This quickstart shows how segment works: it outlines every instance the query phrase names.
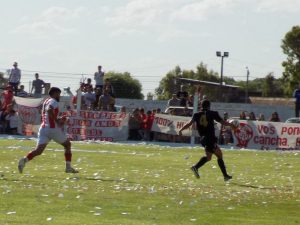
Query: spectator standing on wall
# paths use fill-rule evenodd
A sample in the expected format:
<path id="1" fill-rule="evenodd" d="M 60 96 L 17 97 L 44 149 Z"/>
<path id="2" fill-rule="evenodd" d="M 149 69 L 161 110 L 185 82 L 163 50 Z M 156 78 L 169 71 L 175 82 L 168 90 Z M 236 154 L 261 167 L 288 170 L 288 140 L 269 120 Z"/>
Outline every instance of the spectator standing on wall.
<path id="1" fill-rule="evenodd" d="M 300 84 L 299 84 L 297 89 L 294 90 L 293 96 L 295 99 L 295 117 L 299 117 L 300 105 Z"/>
<path id="2" fill-rule="evenodd" d="M 100 65 L 98 66 L 98 70 L 96 73 L 95 71 L 94 78 L 96 84 L 95 85 L 96 88 L 101 88 L 99 89 L 103 90 L 104 80 L 104 72 L 102 70 L 102 66 Z"/>
<path id="3" fill-rule="evenodd" d="M 20 82 L 21 78 L 21 71 L 18 67 L 18 63 L 16 62 L 14 62 L 13 67 L 15 67 L 10 70 L 9 79 L 8 78 L 9 85 L 11 85 L 16 96 L 17 92 L 18 86 Z"/>
<path id="4" fill-rule="evenodd" d="M 34 90 L 33 96 L 36 98 L 41 98 L 42 96 L 42 89 L 44 88 L 45 84 L 43 80 L 39 79 L 39 74 L 37 73 L 35 73 L 35 81 L 34 79 L 32 83 L 31 94 L 33 91 Z"/>

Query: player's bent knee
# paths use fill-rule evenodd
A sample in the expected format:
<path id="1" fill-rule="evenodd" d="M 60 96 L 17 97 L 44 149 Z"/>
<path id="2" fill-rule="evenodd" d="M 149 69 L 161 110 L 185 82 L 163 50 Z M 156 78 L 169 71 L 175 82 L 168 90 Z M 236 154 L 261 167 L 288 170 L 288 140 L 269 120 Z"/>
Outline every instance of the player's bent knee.
<path id="1" fill-rule="evenodd" d="M 71 148 L 71 144 L 70 140 L 67 140 L 63 143 L 62 144 L 65 148 L 70 149 Z"/>

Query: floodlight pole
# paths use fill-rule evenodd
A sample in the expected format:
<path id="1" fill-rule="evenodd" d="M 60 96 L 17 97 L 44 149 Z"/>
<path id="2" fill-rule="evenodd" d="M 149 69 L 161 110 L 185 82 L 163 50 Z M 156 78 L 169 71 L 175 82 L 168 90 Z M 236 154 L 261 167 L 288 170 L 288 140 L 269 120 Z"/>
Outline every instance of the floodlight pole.
<path id="1" fill-rule="evenodd" d="M 222 88 L 223 82 L 223 69 L 224 57 L 229 57 L 229 52 L 223 52 L 223 55 L 222 52 L 218 51 L 216 53 L 217 57 L 221 57 L 221 75 L 220 84 Z"/>
<path id="2" fill-rule="evenodd" d="M 245 99 L 245 103 L 248 103 L 248 85 L 250 72 L 248 67 L 246 67 L 247 72 L 247 76 L 245 77 L 247 77 L 246 82 L 246 86 Z"/>

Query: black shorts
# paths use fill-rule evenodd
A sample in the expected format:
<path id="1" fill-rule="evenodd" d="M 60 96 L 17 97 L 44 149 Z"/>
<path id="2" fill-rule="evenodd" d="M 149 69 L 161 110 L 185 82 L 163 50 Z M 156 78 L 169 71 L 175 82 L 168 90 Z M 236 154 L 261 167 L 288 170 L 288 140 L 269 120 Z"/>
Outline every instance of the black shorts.
<path id="1" fill-rule="evenodd" d="M 201 137 L 200 138 L 200 142 L 205 149 L 205 151 L 207 151 L 213 153 L 214 153 L 215 150 L 217 146 L 217 138 L 215 136 L 209 137 L 203 136 Z"/>

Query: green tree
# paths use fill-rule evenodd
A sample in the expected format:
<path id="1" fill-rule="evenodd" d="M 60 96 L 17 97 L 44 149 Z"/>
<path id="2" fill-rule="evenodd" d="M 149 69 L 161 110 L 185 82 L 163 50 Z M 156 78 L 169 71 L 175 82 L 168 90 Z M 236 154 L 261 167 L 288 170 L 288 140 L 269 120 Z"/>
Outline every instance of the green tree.
<path id="1" fill-rule="evenodd" d="M 181 88 L 186 91 L 190 93 L 194 93 L 196 87 L 185 82 L 180 81 L 179 78 L 185 78 L 199 80 L 215 82 L 219 82 L 220 79 L 217 73 L 213 71 L 209 71 L 204 63 L 201 62 L 196 68 L 196 71 L 190 70 L 183 70 L 177 65 L 174 69 L 167 73 L 165 77 L 160 81 L 159 86 L 155 91 L 156 94 L 159 100 L 165 100 L 171 98 L 172 94 L 180 90 Z M 217 91 L 211 88 L 207 88 L 207 87 L 202 90 L 212 101 L 217 97 L 218 93 Z"/>
<path id="2" fill-rule="evenodd" d="M 262 89 L 263 87 L 262 92 L 262 96 L 265 97 L 270 97 L 274 96 L 275 87 L 274 84 L 275 79 L 273 75 L 273 73 L 269 73 L 265 78 L 263 84 Z"/>
<path id="3" fill-rule="evenodd" d="M 287 59 L 282 63 L 283 68 L 284 67 L 283 77 L 284 83 L 285 81 L 284 89 L 285 93 L 289 95 L 291 95 L 294 89 L 300 82 L 300 26 L 294 26 L 285 36 L 282 42 L 281 48 L 283 49 L 283 53 L 287 55 Z"/>
<path id="4" fill-rule="evenodd" d="M 126 72 L 122 73 L 110 71 L 105 74 L 105 78 L 109 78 L 110 81 L 114 89 L 114 93 L 116 98 L 121 98 L 138 99 L 142 99 L 145 97 L 142 93 L 142 86 L 140 82 L 136 79 L 132 78 L 130 73 Z"/>
<path id="5" fill-rule="evenodd" d="M 182 77 L 182 72 L 180 67 L 178 66 L 176 66 L 174 70 L 169 71 L 164 78 L 160 81 L 159 86 L 159 87 L 155 89 L 155 91 L 158 100 L 165 100 L 171 98 L 172 94 L 175 93 L 180 90 L 180 83 L 178 80 L 178 78 Z"/>

